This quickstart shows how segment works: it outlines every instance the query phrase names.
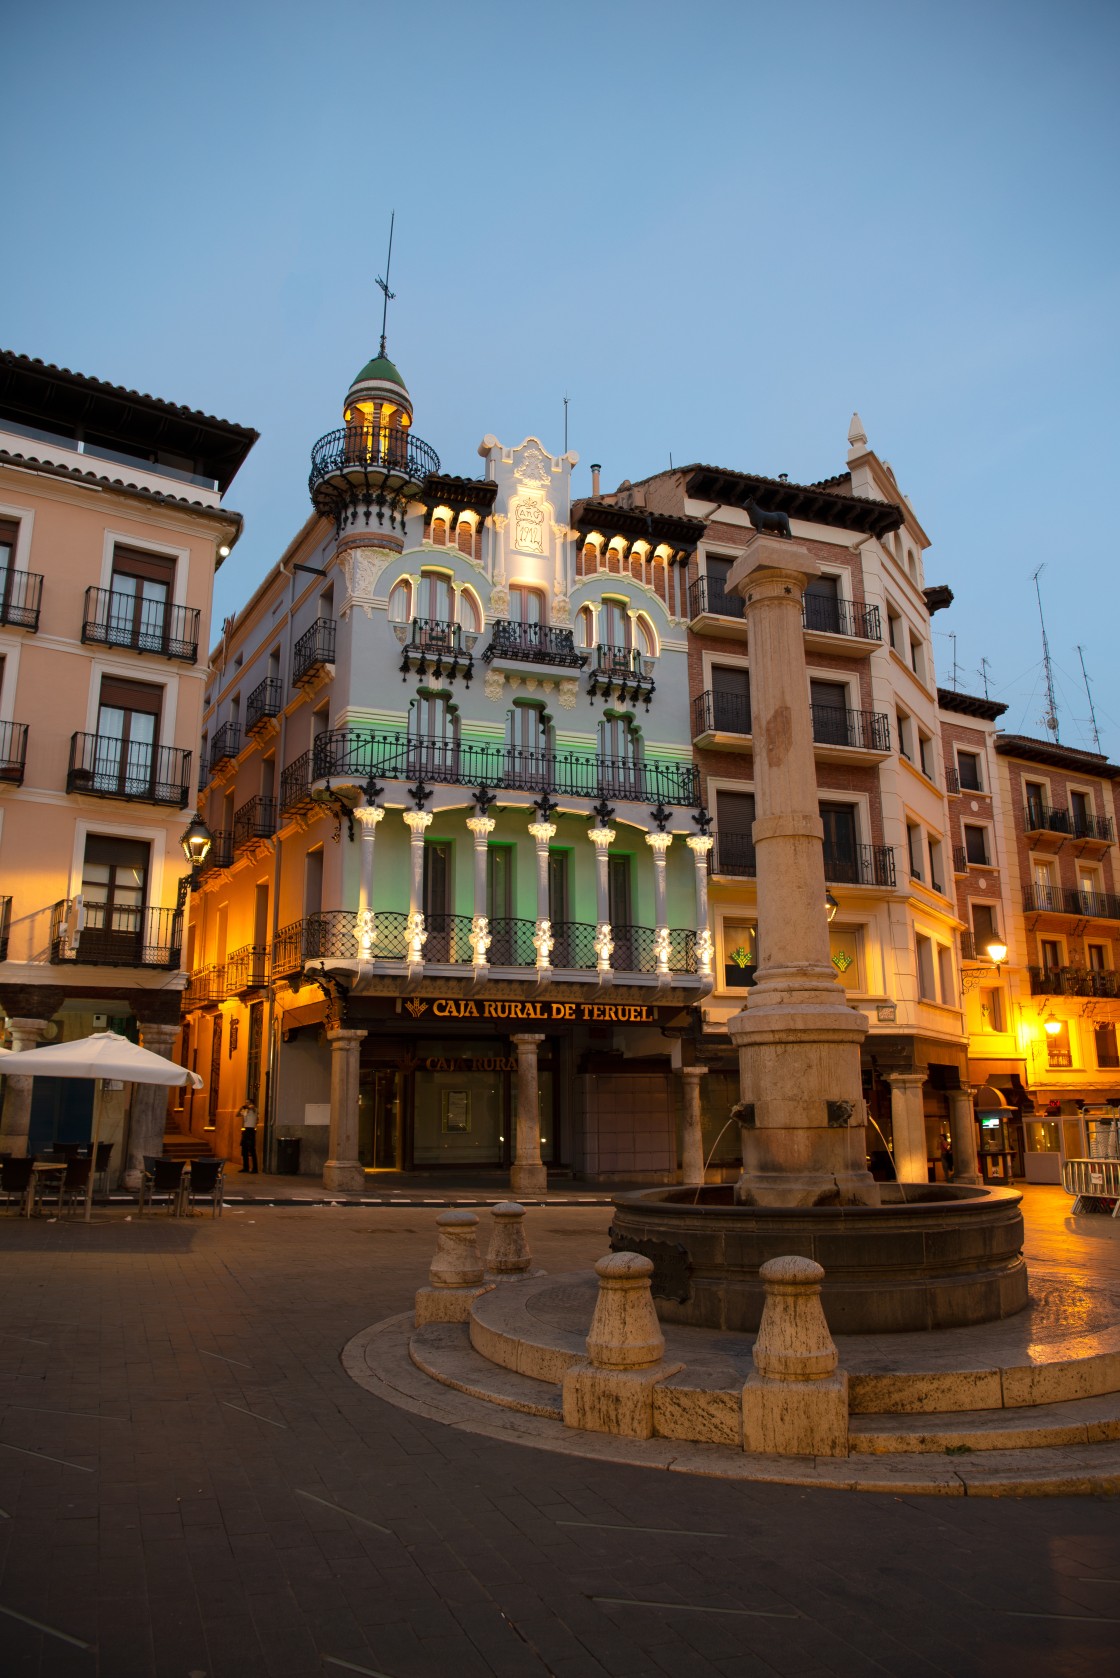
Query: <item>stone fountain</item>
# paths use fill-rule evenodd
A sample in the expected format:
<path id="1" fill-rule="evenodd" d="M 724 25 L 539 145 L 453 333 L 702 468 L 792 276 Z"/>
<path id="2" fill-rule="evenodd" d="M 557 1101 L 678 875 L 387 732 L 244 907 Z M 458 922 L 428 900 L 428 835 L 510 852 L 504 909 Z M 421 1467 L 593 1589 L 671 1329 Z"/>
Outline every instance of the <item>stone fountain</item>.
<path id="1" fill-rule="evenodd" d="M 842 1334 L 961 1326 L 1011 1315 L 1028 1304 L 1020 1197 L 1014 1190 L 924 1183 L 877 1184 L 867 1169 L 860 1049 L 867 1027 L 863 1014 L 848 1003 L 830 962 L 823 852 L 802 626 L 803 588 L 820 570 L 810 551 L 786 537 L 755 533 L 726 584 L 741 596 L 751 651 L 759 965 L 746 1005 L 728 1026 L 740 1059 L 743 1174 L 734 1185 L 645 1191 L 617 1198 L 611 1246 L 642 1253 L 654 1262 L 654 1289 L 662 1319 L 736 1330 L 757 1329 L 763 1304 L 762 1264 L 786 1254 L 801 1254 L 824 1266 L 823 1302 L 831 1329 Z"/>

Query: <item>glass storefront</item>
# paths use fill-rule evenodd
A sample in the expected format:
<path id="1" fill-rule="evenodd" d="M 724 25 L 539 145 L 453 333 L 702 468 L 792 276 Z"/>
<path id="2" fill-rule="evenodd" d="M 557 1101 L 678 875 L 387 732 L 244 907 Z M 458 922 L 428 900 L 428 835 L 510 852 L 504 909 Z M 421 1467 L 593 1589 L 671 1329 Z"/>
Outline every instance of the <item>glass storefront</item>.
<path id="1" fill-rule="evenodd" d="M 517 1087 L 517 1056 L 513 1044 L 492 1040 L 412 1041 L 397 1067 L 372 1065 L 362 1068 L 360 1100 L 360 1156 L 365 1164 L 378 1169 L 408 1169 L 412 1167 L 510 1165 L 514 1152 Z M 554 1069 L 550 1043 L 545 1042 L 539 1055 L 539 1114 L 542 1161 L 555 1163 L 555 1134 Z"/>

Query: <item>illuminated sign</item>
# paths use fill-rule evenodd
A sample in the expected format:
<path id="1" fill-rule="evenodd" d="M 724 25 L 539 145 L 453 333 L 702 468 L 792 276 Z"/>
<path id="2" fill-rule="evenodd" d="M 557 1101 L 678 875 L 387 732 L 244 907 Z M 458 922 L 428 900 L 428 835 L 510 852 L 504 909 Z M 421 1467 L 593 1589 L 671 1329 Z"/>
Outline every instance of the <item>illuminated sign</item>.
<path id="1" fill-rule="evenodd" d="M 590 1003 L 575 1001 L 480 1000 L 465 998 L 437 998 L 429 1002 L 416 998 L 406 1003 L 409 1013 L 417 1020 L 430 1009 L 433 1017 L 438 1019 L 506 1021 L 547 1023 L 552 1022 L 577 1023 L 656 1024 L 659 1016 L 657 1008 L 649 1005 L 620 1003 Z"/>

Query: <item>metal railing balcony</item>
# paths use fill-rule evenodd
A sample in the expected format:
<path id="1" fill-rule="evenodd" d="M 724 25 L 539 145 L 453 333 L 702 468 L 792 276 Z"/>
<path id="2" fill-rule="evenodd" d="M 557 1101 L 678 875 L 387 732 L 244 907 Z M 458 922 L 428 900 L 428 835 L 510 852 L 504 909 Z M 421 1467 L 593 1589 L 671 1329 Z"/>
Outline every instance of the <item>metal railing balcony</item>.
<path id="1" fill-rule="evenodd" d="M 28 724 L 13 722 L 0 722 L 0 785 L 21 785 L 24 778 L 27 748 Z"/>
<path id="2" fill-rule="evenodd" d="M 215 733 L 212 739 L 209 756 L 209 768 L 212 773 L 222 762 L 235 759 L 241 750 L 241 733 L 239 724 L 228 720 Z"/>
<path id="3" fill-rule="evenodd" d="M 806 630 L 874 641 L 882 641 L 881 624 L 879 606 L 843 599 L 832 599 L 807 593 L 803 598 L 803 625 Z"/>
<path id="4" fill-rule="evenodd" d="M 575 648 L 573 629 L 511 620 L 496 620 L 491 627 L 491 641 L 482 653 L 483 662 L 490 662 L 494 657 L 579 669 L 587 664 L 589 652 Z"/>
<path id="5" fill-rule="evenodd" d="M 948 793 L 956 795 L 960 793 L 960 786 L 958 769 L 953 768 L 946 768 L 946 789 Z"/>
<path id="6" fill-rule="evenodd" d="M 1120 920 L 1120 894 L 1075 889 L 1031 883 L 1024 888 L 1024 911 L 1059 914 L 1085 918 Z"/>
<path id="7" fill-rule="evenodd" d="M 259 683 L 248 696 L 246 707 L 246 732 L 250 734 L 264 721 L 278 715 L 283 707 L 283 684 L 280 677 L 270 677 Z"/>
<path id="8" fill-rule="evenodd" d="M 257 795 L 238 808 L 234 815 L 233 838 L 234 849 L 240 850 L 253 843 L 271 838 L 275 833 L 277 825 L 277 800 Z"/>
<path id="9" fill-rule="evenodd" d="M 189 802 L 191 752 L 177 748 L 155 746 L 142 742 L 95 734 L 75 733 L 72 737 L 66 785 L 66 792 L 185 808 Z"/>
<path id="10" fill-rule="evenodd" d="M 0 626 L 22 628 L 36 633 L 39 626 L 43 580 L 42 574 L 6 568 L 0 572 Z"/>
<path id="11" fill-rule="evenodd" d="M 1061 914 L 1066 912 L 1064 889 L 1058 886 L 1029 883 L 1024 888 L 1023 899 L 1024 911 L 1031 912 L 1056 913 Z"/>
<path id="12" fill-rule="evenodd" d="M 99 587 L 89 587 L 85 594 L 85 606 L 81 638 L 84 643 L 126 649 L 194 663 L 198 655 L 200 611 Z"/>
<path id="13" fill-rule="evenodd" d="M 690 584 L 688 594 L 690 620 L 707 613 L 730 618 L 743 618 L 743 601 L 741 596 L 727 592 L 712 578 L 703 575 Z"/>
<path id="14" fill-rule="evenodd" d="M 246 945 L 229 954 L 226 965 L 226 983 L 229 994 L 266 987 L 269 981 L 269 964 L 267 946 Z"/>
<path id="15" fill-rule="evenodd" d="M 954 872 L 959 875 L 968 874 L 969 862 L 965 847 L 956 844 L 953 848 L 954 866 Z"/>
<path id="16" fill-rule="evenodd" d="M 12 907 L 12 896 L 0 896 L 0 961 L 6 960 L 8 955 Z"/>
<path id="17" fill-rule="evenodd" d="M 204 872 L 213 869 L 231 868 L 235 855 L 235 851 L 232 830 L 217 830 L 212 833 L 210 849 L 202 866 Z"/>
<path id="18" fill-rule="evenodd" d="M 1039 800 L 1028 799 L 1024 808 L 1024 829 L 1026 833 L 1049 832 L 1068 835 L 1073 831 L 1068 809 L 1050 806 Z"/>
<path id="19" fill-rule="evenodd" d="M 718 874 L 750 878 L 754 878 L 756 873 L 756 855 L 753 839 L 750 835 L 731 832 L 720 832 L 715 835 L 715 843 L 710 854 L 710 870 Z"/>
<path id="20" fill-rule="evenodd" d="M 280 796 L 280 808 L 285 815 L 297 814 L 311 805 L 310 790 L 312 751 L 308 749 L 284 768 L 281 775 Z"/>
<path id="21" fill-rule="evenodd" d="M 813 737 L 815 744 L 882 753 L 890 752 L 890 728 L 888 714 L 848 709 L 821 704 L 811 704 Z"/>
<path id="22" fill-rule="evenodd" d="M 962 930 L 959 935 L 961 961 L 974 961 L 978 959 L 975 952 L 975 942 L 973 933 L 968 930 Z"/>
<path id="23" fill-rule="evenodd" d="M 50 930 L 50 963 L 76 962 L 90 965 L 129 968 L 177 969 L 180 964 L 183 916 L 180 910 L 128 906 L 81 899 L 61 899 L 52 906 Z"/>
<path id="24" fill-rule="evenodd" d="M 1032 967 L 1028 969 L 1032 995 L 1065 995 L 1083 997 L 1120 998 L 1120 972 L 1079 967 Z"/>
<path id="25" fill-rule="evenodd" d="M 226 965 L 210 965 L 191 974 L 184 994 L 182 1006 L 184 1010 L 220 1003 L 230 994 Z"/>
<path id="26" fill-rule="evenodd" d="M 588 693 L 591 698 L 599 694 L 606 698 L 644 702 L 648 708 L 655 690 L 654 672 L 656 661 L 652 656 L 641 653 L 638 649 L 601 643 L 595 648 L 594 659 L 588 672 Z"/>
<path id="27" fill-rule="evenodd" d="M 339 476 L 362 481 L 367 477 L 380 478 L 387 474 L 419 484 L 430 474 L 440 471 L 439 457 L 430 446 L 410 432 L 359 426 L 352 426 L 333 431 L 320 438 L 312 449 L 309 489 L 313 497 L 317 487 L 328 479 Z"/>
<path id="28" fill-rule="evenodd" d="M 832 884 L 853 884 L 893 888 L 896 884 L 896 864 L 894 847 L 887 845 L 859 844 L 838 849 L 830 847 L 826 844 L 824 848 L 824 861 L 826 881 Z"/>
<path id="29" fill-rule="evenodd" d="M 297 686 L 309 680 L 326 665 L 334 663 L 336 655 L 336 623 L 333 619 L 319 618 L 296 640 L 293 652 L 293 684 Z"/>
<path id="30" fill-rule="evenodd" d="M 418 777 L 437 783 L 564 794 L 594 800 L 602 797 L 683 806 L 698 803 L 699 775 L 692 763 L 613 759 L 593 753 L 538 751 L 496 744 L 463 743 L 453 739 L 351 728 L 327 731 L 314 744 L 310 781 L 369 778 L 413 781 Z M 307 799 L 306 782 L 301 793 L 285 791 L 292 766 L 282 776 L 281 802 L 285 811 L 296 808 L 296 798 Z"/>
<path id="31" fill-rule="evenodd" d="M 1075 839 L 1086 839 L 1109 843 L 1113 842 L 1115 835 L 1113 818 L 1100 816 L 1090 813 L 1073 813 L 1071 817 L 1072 835 Z"/>
<path id="32" fill-rule="evenodd" d="M 465 631 L 460 624 L 446 620 L 422 618 L 413 618 L 402 652 L 401 672 L 406 674 L 412 669 L 419 675 L 430 674 L 437 679 L 442 676 L 452 679 L 461 674 L 465 676 L 468 686 L 473 674 L 473 645 L 477 638 L 474 632 Z"/>
<path id="33" fill-rule="evenodd" d="M 693 700 L 693 738 L 711 732 L 721 732 L 747 736 L 751 735 L 751 706 L 748 696 L 707 689 Z"/>

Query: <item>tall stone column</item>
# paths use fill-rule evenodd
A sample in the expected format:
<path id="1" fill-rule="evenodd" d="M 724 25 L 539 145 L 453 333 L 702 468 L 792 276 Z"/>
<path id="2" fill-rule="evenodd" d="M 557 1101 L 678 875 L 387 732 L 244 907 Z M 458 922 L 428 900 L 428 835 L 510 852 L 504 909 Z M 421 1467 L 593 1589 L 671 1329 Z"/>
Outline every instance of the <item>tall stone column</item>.
<path id="1" fill-rule="evenodd" d="M 714 844 L 714 839 L 710 834 L 686 837 L 686 844 L 693 853 L 695 865 L 695 893 L 696 945 L 697 972 L 702 977 L 711 977 L 713 969 L 714 945 L 709 922 L 708 899 L 708 882 L 709 856 Z"/>
<path id="2" fill-rule="evenodd" d="M 166 1086 L 135 1084 L 132 1089 L 124 1170 L 120 1178 L 122 1186 L 132 1192 L 139 1192 L 144 1166 L 144 1156 L 162 1156 L 167 1125 L 168 1090 Z M 180 1027 L 170 1024 L 139 1021 L 140 1046 L 170 1060 Z"/>
<path id="3" fill-rule="evenodd" d="M 5 1077 L 5 1090 L 2 1114 L 0 1118 L 0 1148 L 15 1157 L 27 1157 L 28 1141 L 34 1079 L 8 1072 Z M 50 1022 L 44 1019 L 19 1016 L 8 1018 L 7 1024 L 13 1051 L 20 1052 L 33 1049 L 39 1046 Z"/>
<path id="4" fill-rule="evenodd" d="M 355 933 L 358 943 L 358 955 L 361 960 L 373 959 L 376 931 L 373 904 L 373 888 L 376 829 L 384 817 L 385 809 L 372 805 L 365 805 L 354 810 L 355 819 L 359 822 L 361 830 L 359 902 Z"/>
<path id="5" fill-rule="evenodd" d="M 547 1188 L 547 1170 L 541 1159 L 538 1052 L 539 1046 L 545 1039 L 543 1034 L 514 1034 L 511 1039 L 517 1050 L 517 1106 L 515 1130 L 515 1160 L 511 1172 L 511 1188 L 515 1195 L 544 1193 Z"/>
<path id="6" fill-rule="evenodd" d="M 978 1186 L 983 1183 L 979 1168 L 977 1139 L 972 1090 L 967 1084 L 963 1089 L 948 1091 L 949 1119 L 954 1166 L 953 1182 L 965 1185 Z"/>
<path id="7" fill-rule="evenodd" d="M 609 847 L 616 837 L 615 830 L 604 826 L 591 828 L 588 833 L 589 839 L 595 847 L 597 918 L 595 945 L 597 956 L 597 967 L 600 972 L 611 972 L 611 958 L 614 946 L 611 934 L 609 898 Z"/>
<path id="8" fill-rule="evenodd" d="M 529 824 L 528 831 L 535 841 L 537 877 L 537 918 L 533 941 L 536 952 L 536 969 L 547 970 L 551 968 L 551 952 L 555 941 L 549 913 L 549 842 L 556 835 L 556 825 L 544 820 L 537 820 Z"/>
<path id="9" fill-rule="evenodd" d="M 492 940 L 487 911 L 487 862 L 488 840 L 496 825 L 494 818 L 485 815 L 468 818 L 466 825 L 474 837 L 474 879 L 473 912 L 470 940 L 474 968 L 485 969 L 488 965 L 487 953 Z"/>
<path id="10" fill-rule="evenodd" d="M 728 1022 L 739 1053 L 744 1116 L 742 1133 L 744 1169 L 735 1190 L 739 1202 L 773 1206 L 878 1203 L 878 1188 L 867 1169 L 859 1050 L 867 1029 L 865 1017 L 849 1005 L 830 961 L 823 851 L 802 625 L 802 594 L 809 579 L 821 574 L 815 558 L 792 540 L 755 533 L 731 572 L 727 586 L 742 597 L 751 657 L 756 817 L 753 828 L 757 868 L 759 968 L 745 1008 Z"/>
<path id="11" fill-rule="evenodd" d="M 646 833 L 645 838 L 653 853 L 654 872 L 655 924 L 654 949 L 657 973 L 668 975 L 671 971 L 671 951 L 667 907 L 667 851 L 672 843 L 672 835 L 664 832 Z"/>
<path id="12" fill-rule="evenodd" d="M 682 1182 L 687 1185 L 702 1185 L 705 1180 L 705 1165 L 701 1118 L 700 1081 L 707 1071 L 706 1066 L 682 1066 L 681 1073 L 684 1095 L 684 1105 L 682 1135 Z"/>
<path id="13" fill-rule="evenodd" d="M 361 1030 L 337 1028 L 326 1032 L 331 1046 L 331 1103 L 329 1145 L 329 1157 L 324 1166 L 323 1185 L 326 1189 L 344 1192 L 361 1191 L 364 1187 L 364 1171 L 358 1156 L 360 1067 L 360 1043 L 367 1034 Z"/>
<path id="14" fill-rule="evenodd" d="M 423 947 L 427 937 L 423 907 L 424 834 L 433 820 L 432 813 L 419 810 L 403 811 L 403 818 L 410 831 L 410 888 L 409 911 L 406 924 L 407 960 L 411 963 L 421 963 L 423 959 Z"/>
<path id="15" fill-rule="evenodd" d="M 888 1074 L 891 1091 L 891 1114 L 895 1171 L 899 1181 L 924 1184 L 928 1181 L 928 1157 L 922 1089 L 926 1077 L 923 1073 Z"/>

